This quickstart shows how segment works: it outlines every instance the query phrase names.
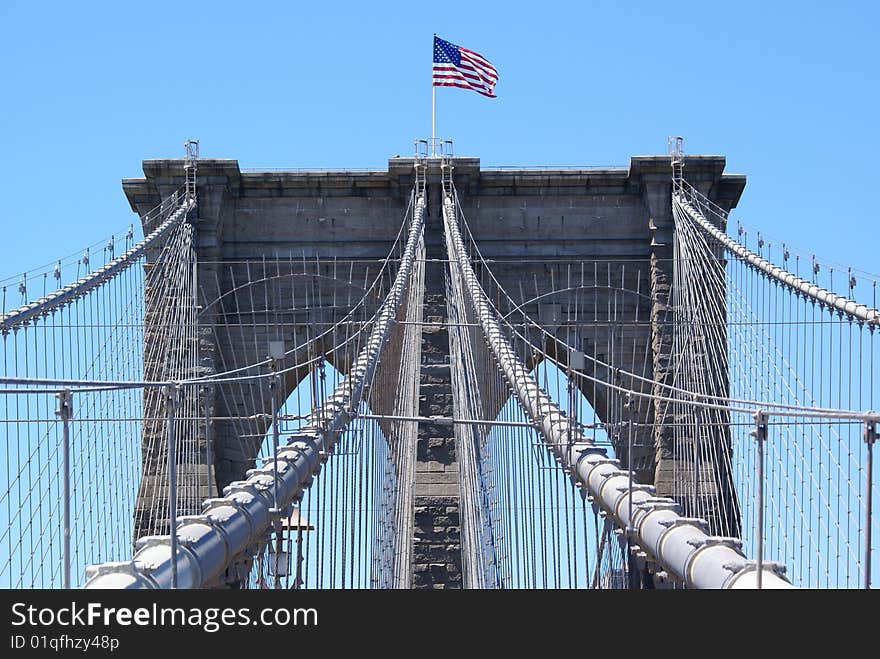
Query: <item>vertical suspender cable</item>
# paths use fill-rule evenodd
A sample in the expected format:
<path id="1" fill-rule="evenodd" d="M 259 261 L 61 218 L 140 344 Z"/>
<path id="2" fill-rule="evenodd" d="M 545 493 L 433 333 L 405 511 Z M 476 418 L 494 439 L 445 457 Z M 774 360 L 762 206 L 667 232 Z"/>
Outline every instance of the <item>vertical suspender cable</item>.
<path id="1" fill-rule="evenodd" d="M 636 483 L 629 487 L 629 474 L 620 470 L 618 461 L 611 460 L 562 414 L 555 402 L 540 388 L 511 347 L 472 268 L 459 230 L 455 204 L 452 195 L 446 195 L 443 210 L 450 259 L 457 262 L 485 337 L 515 394 L 535 424 L 550 449 L 575 479 L 585 485 L 602 509 L 621 528 L 631 528 L 640 547 L 666 569 L 692 588 L 754 588 L 754 564 L 749 564 L 734 542 L 711 537 L 694 521 L 680 516 L 672 500 L 655 498 Z M 770 564 L 763 568 L 762 582 L 765 587 L 788 588 L 792 585 L 775 571 Z M 627 512 L 630 497 L 636 512 L 631 520 Z"/>
<path id="2" fill-rule="evenodd" d="M 329 455 L 345 428 L 356 415 L 357 408 L 378 366 L 382 350 L 387 341 L 409 285 L 417 248 L 423 234 L 425 199 L 423 195 L 418 199 L 396 277 L 376 316 L 372 329 L 350 372 L 319 409 L 315 410 L 297 434 L 271 458 L 265 467 L 251 471 L 247 480 L 233 483 L 226 488 L 226 496 L 205 502 L 204 513 L 183 518 L 178 529 L 172 529 L 171 537 L 154 538 L 139 549 L 131 561 L 89 566 L 86 588 L 168 588 L 171 583 L 189 588 L 203 587 L 215 582 L 222 574 L 249 546 L 260 542 L 272 520 L 270 511 L 276 496 L 274 484 L 277 483 L 279 505 L 285 506 L 297 497 L 320 469 L 323 457 Z M 178 551 L 177 535 L 186 540 Z M 177 573 L 178 558 L 181 569 Z"/>

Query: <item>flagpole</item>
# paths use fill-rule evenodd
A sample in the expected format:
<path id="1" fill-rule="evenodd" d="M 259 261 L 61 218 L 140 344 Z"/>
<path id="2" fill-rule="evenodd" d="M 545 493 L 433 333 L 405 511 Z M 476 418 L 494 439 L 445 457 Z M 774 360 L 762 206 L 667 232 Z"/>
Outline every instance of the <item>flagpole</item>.
<path id="1" fill-rule="evenodd" d="M 434 85 L 433 73 L 434 69 L 432 63 L 432 122 L 431 145 L 431 155 L 436 157 L 436 85 Z M 433 33 L 433 47 L 436 48 L 437 38 L 437 33 Z"/>

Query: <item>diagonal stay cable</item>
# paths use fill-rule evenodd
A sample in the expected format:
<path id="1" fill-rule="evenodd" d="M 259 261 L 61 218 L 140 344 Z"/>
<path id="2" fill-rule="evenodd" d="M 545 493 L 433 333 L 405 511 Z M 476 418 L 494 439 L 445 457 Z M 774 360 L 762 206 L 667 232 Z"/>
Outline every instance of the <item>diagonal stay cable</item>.
<path id="1" fill-rule="evenodd" d="M 457 221 L 456 204 L 451 194 L 444 199 L 444 226 L 454 251 L 448 258 L 457 262 L 477 318 L 487 341 L 508 382 L 550 449 L 576 482 L 586 489 L 619 528 L 630 530 L 635 544 L 667 571 L 692 588 L 750 588 L 757 584 L 756 564 L 746 560 L 734 540 L 709 536 L 702 528 L 701 521 L 681 517 L 672 499 L 654 497 L 648 488 L 636 482 L 629 473 L 620 469 L 618 460 L 608 460 L 604 451 L 595 446 L 562 412 L 556 403 L 538 385 L 509 343 L 471 266 Z M 764 564 L 760 576 L 764 587 L 788 588 L 792 585 L 781 576 L 775 566 Z"/>
<path id="2" fill-rule="evenodd" d="M 418 245 L 423 236 L 425 199 L 419 196 L 398 272 L 378 315 L 369 337 L 348 374 L 320 408 L 310 415 L 306 423 L 263 468 L 250 471 L 247 480 L 233 483 L 225 489 L 226 496 L 205 501 L 203 514 L 181 518 L 176 531 L 177 544 L 177 573 L 173 576 L 172 536 L 147 537 L 131 561 L 100 564 L 89 567 L 86 588 L 170 588 L 173 579 L 181 588 L 199 588 L 214 583 L 239 556 L 253 546 L 259 546 L 272 520 L 271 511 L 276 499 L 282 509 L 299 498 L 321 468 L 324 458 L 330 454 L 344 429 L 354 417 L 357 406 L 379 364 L 382 349 L 388 340 L 409 286 Z"/>

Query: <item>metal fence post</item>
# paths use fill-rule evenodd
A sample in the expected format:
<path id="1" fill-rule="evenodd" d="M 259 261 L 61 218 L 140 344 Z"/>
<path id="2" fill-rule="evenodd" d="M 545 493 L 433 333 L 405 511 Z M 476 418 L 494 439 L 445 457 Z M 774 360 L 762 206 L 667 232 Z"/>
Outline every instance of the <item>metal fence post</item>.
<path id="1" fill-rule="evenodd" d="M 754 413 L 755 427 L 750 433 L 755 439 L 757 443 L 756 488 L 757 505 L 756 554 L 756 585 L 758 589 L 762 589 L 763 563 L 763 553 L 764 499 L 763 489 L 764 479 L 764 444 L 768 435 L 768 424 L 769 416 L 767 412 L 760 409 Z"/>
<path id="2" fill-rule="evenodd" d="M 625 529 L 627 550 L 627 565 L 628 587 L 633 590 L 636 586 L 636 579 L 633 573 L 634 562 L 632 542 L 632 535 L 635 529 L 632 525 L 633 517 L 633 503 L 632 499 L 633 489 L 633 415 L 632 411 L 633 405 L 632 395 L 628 392 L 625 396 L 625 402 L 623 406 L 627 413 L 627 418 L 626 422 L 628 428 L 627 451 L 628 487 L 628 499 L 627 524 Z"/>
<path id="3" fill-rule="evenodd" d="M 873 446 L 877 439 L 877 426 L 876 421 L 866 420 L 864 426 L 864 440 L 866 444 L 867 452 L 865 503 L 865 523 L 864 556 L 865 565 L 864 574 L 864 589 L 871 589 L 871 567 L 872 533 L 871 525 L 872 521 Z"/>
<path id="4" fill-rule="evenodd" d="M 205 423 L 206 468 L 207 472 L 206 479 L 206 491 L 205 496 L 210 498 L 214 496 L 213 467 L 213 462 L 212 439 L 210 430 L 211 426 L 209 388 L 206 386 L 201 389 L 203 404 L 203 411 Z"/>
<path id="5" fill-rule="evenodd" d="M 70 578 L 71 559 L 70 544 L 70 463 L 69 424 L 72 413 L 72 395 L 69 390 L 65 389 L 56 395 L 58 402 L 56 414 L 62 420 L 62 445 L 63 501 L 63 589 L 70 589 L 71 585 Z"/>
<path id="6" fill-rule="evenodd" d="M 271 409 L 272 451 L 273 459 L 277 458 L 279 443 L 278 412 L 278 360 L 284 358 L 284 342 L 270 341 L 269 347 L 270 373 L 269 382 Z M 278 471 L 276 467 L 273 471 L 273 505 L 270 511 L 273 519 L 273 526 L 275 534 L 275 545 L 273 555 L 273 584 L 275 589 L 281 589 L 281 578 L 279 572 L 279 563 L 283 547 L 283 540 L 281 518 L 281 512 L 278 500 Z"/>
<path id="7" fill-rule="evenodd" d="M 175 414 L 179 399 L 180 388 L 176 385 L 165 385 L 163 390 L 166 406 L 167 428 L 167 465 L 169 477 L 169 489 L 168 493 L 169 509 L 169 527 L 172 571 L 171 580 L 171 588 L 176 589 L 178 585 L 177 554 L 178 549 L 177 528 L 177 482 L 176 449 Z"/>

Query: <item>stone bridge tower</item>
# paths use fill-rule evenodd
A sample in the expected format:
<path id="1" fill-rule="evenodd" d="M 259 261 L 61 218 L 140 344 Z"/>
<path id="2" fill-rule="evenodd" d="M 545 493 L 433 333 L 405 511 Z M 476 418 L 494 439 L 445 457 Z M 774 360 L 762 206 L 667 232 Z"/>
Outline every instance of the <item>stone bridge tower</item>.
<path id="1" fill-rule="evenodd" d="M 558 338 L 625 371 L 633 371 L 658 384 L 670 383 L 672 331 L 669 316 L 674 227 L 671 206 L 671 170 L 669 156 L 636 156 L 627 167 L 599 169 L 482 169 L 478 158 L 454 157 L 454 180 L 469 228 L 504 289 Z M 249 276 L 245 265 L 266 256 L 316 257 L 362 263 L 382 259 L 395 239 L 415 179 L 413 158 L 391 158 L 385 171 L 333 171 L 242 172 L 236 160 L 201 159 L 198 170 L 198 214 L 194 222 L 200 286 L 205 300 L 216 300 Z M 413 587 L 425 588 L 461 587 L 458 472 L 452 428 L 424 423 L 419 427 L 414 499 Z M 439 162 L 429 161 L 425 279 L 418 414 L 453 416 L 446 304 Z M 339 299 L 354 299 L 341 283 L 324 289 L 308 314 L 285 317 L 282 327 L 267 332 L 254 324 L 254 341 L 212 330 L 211 314 L 221 313 L 219 307 L 202 309 L 201 372 L 223 371 L 225 365 L 254 363 L 266 355 L 260 352 L 273 331 L 304 336 L 346 311 Z M 204 394 L 217 421 L 201 429 L 201 441 L 211 448 L 214 491 L 197 490 L 192 496 L 213 495 L 252 467 L 259 442 L 243 442 L 233 422 L 218 419 L 269 412 L 256 396 L 234 404 L 211 389 Z M 681 468 L 671 447 L 671 420 L 662 407 L 639 400 L 628 412 L 644 422 L 637 427 L 632 456 L 626 455 L 626 444 L 615 446 L 618 457 L 633 466 L 642 482 L 655 484 L 658 495 L 672 495 L 675 475 Z M 145 160 L 143 178 L 122 181 L 132 209 L 142 215 L 184 181 L 183 159 Z M 726 211 L 737 205 L 746 177 L 724 173 L 723 156 L 687 156 L 685 170 L 687 180 Z M 570 293 L 558 286 L 573 262 L 595 264 L 585 277 L 595 292 L 592 306 L 576 308 Z M 574 382 L 604 422 L 620 402 L 590 384 L 585 376 Z M 292 373 L 282 382 L 283 396 L 291 392 L 307 373 Z M 564 364 L 569 356 L 550 338 L 543 349 Z M 583 374 L 611 379 L 614 374 L 586 366 Z M 343 372 L 348 364 L 334 363 Z"/>

